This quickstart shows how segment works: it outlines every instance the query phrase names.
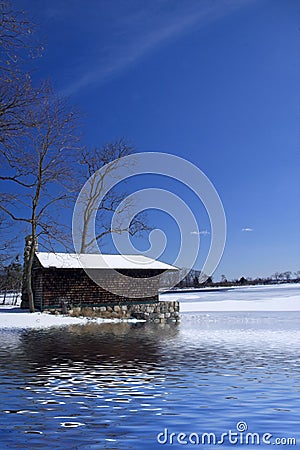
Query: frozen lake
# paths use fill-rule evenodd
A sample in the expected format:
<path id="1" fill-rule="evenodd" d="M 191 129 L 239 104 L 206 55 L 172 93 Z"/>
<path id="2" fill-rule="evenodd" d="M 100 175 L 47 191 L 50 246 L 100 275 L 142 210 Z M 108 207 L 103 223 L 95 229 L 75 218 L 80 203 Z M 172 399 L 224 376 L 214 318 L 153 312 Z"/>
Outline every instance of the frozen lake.
<path id="1" fill-rule="evenodd" d="M 181 303 L 181 312 L 202 311 L 294 311 L 300 311 L 300 284 L 294 284 L 286 284 L 270 286 L 253 286 L 213 289 L 198 291 L 166 293 L 161 295 L 162 300 L 179 300 Z"/>
<path id="2" fill-rule="evenodd" d="M 224 432 L 239 430 L 239 438 L 246 436 L 241 427 L 248 427 L 247 432 L 256 433 L 259 438 L 268 433 L 271 444 L 277 439 L 296 439 L 298 448 L 300 440 L 300 314 L 299 310 L 246 310 L 252 302 L 265 303 L 265 307 L 281 302 L 281 307 L 292 303 L 296 309 L 300 292 L 299 285 L 290 287 L 248 288 L 231 291 L 181 294 L 183 314 L 180 324 L 163 325 L 131 323 L 70 325 L 35 329 L 0 329 L 1 449 L 118 449 L 195 448 L 217 448 L 217 445 L 178 444 L 178 433 L 186 433 L 186 439 L 202 438 L 204 433 L 214 433 L 218 441 Z M 234 301 L 238 310 L 214 310 L 214 306 L 225 305 Z M 225 449 L 233 448 L 226 438 L 220 446 Z M 201 306 L 210 303 L 210 310 L 201 310 Z M 255 449 L 259 445 L 247 444 L 247 448 Z M 164 294 L 172 297 L 179 294 Z M 268 447 L 262 443 L 258 447 Z"/>

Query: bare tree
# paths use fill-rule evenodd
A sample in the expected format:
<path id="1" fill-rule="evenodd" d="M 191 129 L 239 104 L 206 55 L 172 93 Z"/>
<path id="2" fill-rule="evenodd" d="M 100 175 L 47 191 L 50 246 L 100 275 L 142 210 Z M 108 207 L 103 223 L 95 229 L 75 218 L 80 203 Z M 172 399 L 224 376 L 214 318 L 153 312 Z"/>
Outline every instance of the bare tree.
<path id="1" fill-rule="evenodd" d="M 30 311 L 34 312 L 34 304 L 31 275 L 36 239 L 40 238 L 44 244 L 52 245 L 53 240 L 57 241 L 63 226 L 58 219 L 59 212 L 58 207 L 59 202 L 70 202 L 70 191 L 75 177 L 73 172 L 74 162 L 78 156 L 77 112 L 69 108 L 66 101 L 56 97 L 49 87 L 44 91 L 43 98 L 28 111 L 29 119 L 33 125 L 16 137 L 14 144 L 1 149 L 2 163 L 5 175 L 0 176 L 4 189 L 0 210 L 4 213 L 13 221 L 26 226 L 31 238 L 31 244 L 27 263 L 24 267 L 28 300 Z"/>
<path id="2" fill-rule="evenodd" d="M 275 272 L 272 276 L 272 278 L 274 278 L 276 282 L 277 283 L 278 283 L 280 279 L 280 273 L 279 272 Z"/>
<path id="3" fill-rule="evenodd" d="M 36 27 L 32 20 L 29 19 L 24 10 L 14 10 L 12 2 L 9 0 L 0 0 L 0 27 L 1 53 L 2 65 L 5 64 L 5 70 L 10 71 L 11 66 L 21 62 L 28 57 L 36 57 L 43 51 L 43 47 L 35 40 L 34 35 Z"/>
<path id="4" fill-rule="evenodd" d="M 120 160 L 125 156 L 134 153 L 135 149 L 122 138 L 113 142 L 103 145 L 100 149 L 96 148 L 89 150 L 85 149 L 82 153 L 80 175 L 80 180 L 90 180 L 86 186 L 85 195 L 83 198 L 83 213 L 81 229 L 81 238 L 80 253 L 87 253 L 91 252 L 96 243 L 101 245 L 101 241 L 107 235 L 114 233 L 119 233 L 126 232 L 133 236 L 150 229 L 147 224 L 146 215 L 143 213 L 136 215 L 129 224 L 123 220 L 126 215 L 130 216 L 133 205 L 130 199 L 126 198 L 128 193 L 125 189 L 117 186 L 104 195 L 105 183 L 107 177 L 117 177 Z M 96 231 L 95 236 L 90 236 L 88 231 L 90 222 L 96 213 Z M 113 229 L 111 223 L 111 217 L 116 211 L 122 201 L 122 207 L 118 209 L 118 213 L 122 220 L 116 220 Z M 128 173 L 130 173 L 132 163 L 126 161 L 121 163 L 123 168 L 127 163 Z"/>
<path id="5" fill-rule="evenodd" d="M 290 271 L 286 271 L 283 273 L 285 281 L 288 282 L 290 281 L 292 276 L 292 272 Z"/>
<path id="6" fill-rule="evenodd" d="M 12 143 L 21 130 L 32 125 L 30 121 L 30 115 L 27 114 L 29 108 L 37 101 L 44 87 L 35 88 L 32 83 L 30 72 L 32 59 L 42 53 L 42 47 L 38 45 L 34 38 L 35 25 L 28 19 L 23 11 L 14 11 L 10 1 L 0 0 L 0 144 L 3 146 Z"/>
<path id="7" fill-rule="evenodd" d="M 2 194 L 0 194 L 0 211 L 7 219 L 24 228 L 31 237 L 27 263 L 25 269 L 26 288 L 30 311 L 34 311 L 34 304 L 31 275 L 36 239 L 45 247 L 53 249 L 53 240 L 57 241 L 62 233 L 65 219 L 58 220 L 58 204 L 70 203 L 74 180 L 81 175 L 85 181 L 101 167 L 106 167 L 102 180 L 95 177 L 95 183 L 91 188 L 88 207 L 85 214 L 85 223 L 89 221 L 90 214 L 97 205 L 98 232 L 96 238 L 97 242 L 112 232 L 120 233 L 127 230 L 133 236 L 147 228 L 143 214 L 136 216 L 128 226 L 118 222 L 115 229 L 111 230 L 108 217 L 115 212 L 118 204 L 126 198 L 126 192 L 115 188 L 101 201 L 99 209 L 97 203 L 101 190 L 103 179 L 113 172 L 116 166 L 115 161 L 131 153 L 133 149 L 122 140 L 103 146 L 101 150 L 95 149 L 81 153 L 81 174 L 74 175 L 73 171 L 78 165 L 78 141 L 76 128 L 77 112 L 70 109 L 65 101 L 56 97 L 48 86 L 44 84 L 37 88 L 32 85 L 30 59 L 40 55 L 42 49 L 33 39 L 35 27 L 22 11 L 15 13 L 9 1 L 0 0 L 0 158 Z M 82 251 L 87 252 L 94 243 L 87 239 L 87 234 L 83 232 Z M 129 212 L 132 205 L 125 201 L 122 212 Z"/>

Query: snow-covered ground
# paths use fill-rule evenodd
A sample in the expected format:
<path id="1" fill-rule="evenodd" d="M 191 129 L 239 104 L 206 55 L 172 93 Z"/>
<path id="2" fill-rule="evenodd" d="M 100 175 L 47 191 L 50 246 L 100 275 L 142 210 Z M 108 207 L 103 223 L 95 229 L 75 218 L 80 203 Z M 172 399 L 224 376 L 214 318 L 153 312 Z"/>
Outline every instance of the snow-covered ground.
<path id="1" fill-rule="evenodd" d="M 182 293 L 178 292 L 161 294 L 160 299 L 168 301 L 176 300 L 180 301 L 180 308 L 181 312 L 195 312 L 220 311 L 224 312 L 229 311 L 300 311 L 300 283 L 294 284 L 287 284 L 267 286 L 256 286 L 236 287 L 228 289 L 222 289 L 214 291 L 204 291 L 186 292 Z"/>
<path id="2" fill-rule="evenodd" d="M 0 311 L 0 329 L 8 329 L 17 328 L 21 329 L 34 328 L 45 328 L 55 326 L 80 325 L 84 325 L 88 323 L 116 323 L 121 321 L 117 319 L 98 319 L 78 318 L 66 316 L 41 313 L 38 312 L 34 313 L 30 313 L 26 311 L 11 307 L 6 307 L 1 306 Z M 137 322 L 137 319 L 128 319 L 127 322 Z"/>
<path id="3" fill-rule="evenodd" d="M 19 297 L 17 306 L 12 304 L 13 300 L 12 296 L 8 295 L 6 299 L 6 304 L 2 306 L 3 297 L 0 296 L 0 329 L 11 329 L 46 328 L 55 326 L 84 325 L 88 323 L 117 323 L 121 321 L 117 319 L 91 319 L 82 317 L 78 318 L 60 315 L 55 315 L 44 313 L 30 313 L 26 310 L 19 309 L 20 299 Z M 137 319 L 128 319 L 127 322 L 137 322 Z"/>
<path id="4" fill-rule="evenodd" d="M 172 301 L 176 300 L 180 301 L 180 312 L 185 313 L 190 312 L 235 311 L 239 312 L 256 311 L 300 311 L 300 284 L 282 284 L 284 285 L 266 286 L 257 286 L 237 287 L 230 289 L 222 289 L 215 291 L 179 292 L 160 294 L 160 300 L 167 301 Z M 2 301 L 0 296 L 0 329 L 27 328 L 43 328 L 55 326 L 63 326 L 79 324 L 82 325 L 89 323 L 116 323 L 121 320 L 116 319 L 97 319 L 79 318 L 41 313 L 30 313 L 19 308 L 13 305 L 1 305 Z M 136 322 L 136 319 L 130 319 L 129 322 Z"/>

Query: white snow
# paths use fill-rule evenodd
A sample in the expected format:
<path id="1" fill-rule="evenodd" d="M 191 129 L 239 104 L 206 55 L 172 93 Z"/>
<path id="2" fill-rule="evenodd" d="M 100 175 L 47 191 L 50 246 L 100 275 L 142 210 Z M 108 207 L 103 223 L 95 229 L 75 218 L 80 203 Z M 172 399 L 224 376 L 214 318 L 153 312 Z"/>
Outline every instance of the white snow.
<path id="1" fill-rule="evenodd" d="M 180 310 L 182 313 L 191 312 L 207 312 L 220 311 L 225 312 L 240 311 L 244 312 L 251 311 L 261 311 L 265 312 L 270 311 L 300 311 L 300 284 L 286 284 L 288 285 L 240 287 L 229 290 L 222 289 L 212 292 L 208 290 L 204 291 L 181 293 L 180 292 L 160 294 L 160 300 L 167 301 L 172 301 L 176 300 L 180 301 Z M 44 313 L 30 313 L 15 306 L 11 305 L 0 305 L 0 329 L 6 329 L 45 328 L 54 326 L 83 325 L 90 323 L 117 323 L 125 320 L 115 319 L 100 319 L 78 318 L 60 315 L 55 315 Z M 137 322 L 137 319 L 127 319 L 128 322 Z M 0 304 L 2 300 L 0 297 Z"/>
<path id="2" fill-rule="evenodd" d="M 212 291 L 179 292 L 161 294 L 160 299 L 166 301 L 172 301 L 176 300 L 180 302 L 180 311 L 183 312 L 234 311 L 240 311 L 244 312 L 249 311 L 300 311 L 300 283 L 288 284 L 268 286 L 258 286 L 236 287 L 227 290 L 223 289 Z"/>
<path id="3" fill-rule="evenodd" d="M 36 255 L 39 261 L 44 268 L 69 268 L 76 269 L 80 268 L 97 269 L 150 269 L 173 270 L 179 270 L 175 267 L 170 265 L 143 255 L 129 255 L 107 254 L 84 254 L 62 253 L 53 253 L 37 252 Z"/>
<path id="4" fill-rule="evenodd" d="M 80 317 L 79 318 L 61 315 L 55 315 L 37 312 L 35 313 L 31 313 L 27 311 L 11 305 L 0 305 L 0 329 L 24 329 L 33 328 L 37 329 L 42 328 L 46 328 L 55 326 L 84 325 L 90 323 L 115 323 L 127 321 L 133 323 L 138 321 L 135 319 L 102 319 L 98 318 L 93 319 Z"/>

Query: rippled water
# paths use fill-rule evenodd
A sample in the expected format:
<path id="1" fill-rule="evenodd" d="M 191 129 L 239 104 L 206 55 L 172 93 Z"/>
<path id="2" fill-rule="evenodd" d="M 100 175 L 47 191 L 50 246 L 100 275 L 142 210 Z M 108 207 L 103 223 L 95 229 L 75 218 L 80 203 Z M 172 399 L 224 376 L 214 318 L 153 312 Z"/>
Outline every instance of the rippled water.
<path id="1" fill-rule="evenodd" d="M 198 447 L 194 445 L 167 444 L 163 446 L 157 442 L 157 434 L 167 429 L 169 433 L 197 433 L 212 432 L 220 434 L 236 427 L 237 422 L 246 421 L 250 431 L 260 433 L 268 432 L 280 437 L 296 437 L 300 444 L 300 373 L 299 362 L 300 340 L 300 313 L 237 313 L 183 314 L 180 325 L 116 324 L 74 326 L 56 329 L 24 331 L 0 331 L 1 433 L 1 448 L 22 449 L 141 449 Z M 228 444 L 220 448 L 231 448 Z M 204 448 L 217 448 L 211 445 Z M 256 448 L 248 444 L 247 448 Z"/>

